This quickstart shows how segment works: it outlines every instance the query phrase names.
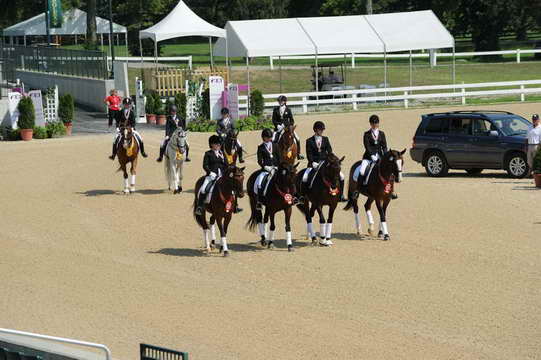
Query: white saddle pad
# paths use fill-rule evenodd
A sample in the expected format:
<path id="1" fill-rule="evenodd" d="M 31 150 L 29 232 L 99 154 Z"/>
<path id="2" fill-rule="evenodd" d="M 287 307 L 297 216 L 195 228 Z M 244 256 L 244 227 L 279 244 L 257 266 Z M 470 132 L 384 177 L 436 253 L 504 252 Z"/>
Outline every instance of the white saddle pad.
<path id="1" fill-rule="evenodd" d="M 256 179 L 255 183 L 254 184 L 254 193 L 257 194 L 259 193 L 260 187 L 263 183 L 265 179 L 265 178 L 270 174 L 266 172 L 261 172 Z"/>

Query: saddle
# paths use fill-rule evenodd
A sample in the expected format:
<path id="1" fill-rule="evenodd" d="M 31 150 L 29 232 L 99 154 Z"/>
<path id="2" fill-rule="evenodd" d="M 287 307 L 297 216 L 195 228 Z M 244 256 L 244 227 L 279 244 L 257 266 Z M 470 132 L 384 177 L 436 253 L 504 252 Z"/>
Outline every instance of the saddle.
<path id="1" fill-rule="evenodd" d="M 308 189 L 311 189 L 315 180 L 316 177 L 325 161 L 323 161 L 315 168 L 308 168 L 305 170 L 305 174 L 303 178 L 303 183 L 308 184 Z"/>

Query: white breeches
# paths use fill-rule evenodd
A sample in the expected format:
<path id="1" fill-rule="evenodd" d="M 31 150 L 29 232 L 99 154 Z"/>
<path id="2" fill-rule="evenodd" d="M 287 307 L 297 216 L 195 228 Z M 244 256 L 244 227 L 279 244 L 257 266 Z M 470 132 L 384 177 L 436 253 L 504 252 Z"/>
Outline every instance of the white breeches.
<path id="1" fill-rule="evenodd" d="M 258 194 L 264 180 L 267 175 L 269 175 L 264 191 L 264 195 L 266 194 L 268 186 L 272 178 L 272 174 L 265 171 L 264 171 L 260 173 L 256 179 L 254 186 L 254 193 L 257 194 Z"/>
<path id="2" fill-rule="evenodd" d="M 308 167 L 305 171 L 303 175 L 302 181 L 303 183 L 307 183 L 309 178 L 310 173 L 315 169 L 311 167 Z M 345 180 L 345 177 L 342 171 L 340 171 L 340 180 L 343 181 Z"/>

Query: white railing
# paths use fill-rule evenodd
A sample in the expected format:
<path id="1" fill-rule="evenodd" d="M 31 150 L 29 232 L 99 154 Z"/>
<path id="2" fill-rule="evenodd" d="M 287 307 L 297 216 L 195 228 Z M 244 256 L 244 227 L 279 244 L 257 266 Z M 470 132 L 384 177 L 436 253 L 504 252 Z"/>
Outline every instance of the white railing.
<path id="1" fill-rule="evenodd" d="M 519 49 L 515 50 L 492 51 L 482 52 L 459 52 L 455 53 L 455 57 L 489 56 L 492 55 L 516 55 L 516 63 L 521 63 L 521 54 L 530 54 L 541 53 L 541 49 L 528 49 L 530 50 Z M 324 55 L 318 56 L 318 59 L 340 59 L 349 58 L 351 62 L 351 67 L 356 68 L 356 59 L 361 58 L 371 58 L 382 59 L 386 56 L 383 54 L 358 54 L 329 55 Z M 279 57 L 275 56 L 269 57 L 269 61 L 271 70 L 274 70 L 274 60 L 311 60 L 315 59 L 315 55 L 306 55 L 302 56 L 285 56 Z M 448 52 L 442 53 L 434 52 L 434 65 L 436 64 L 438 58 L 448 58 L 453 56 L 453 52 Z M 408 54 L 387 54 L 386 59 L 407 59 L 411 56 Z M 427 53 L 417 53 L 411 54 L 412 58 L 429 58 L 431 54 Z"/>
<path id="2" fill-rule="evenodd" d="M 175 57 L 158 57 L 157 59 L 158 63 L 169 62 L 188 62 L 189 69 L 192 69 L 193 59 L 192 61 L 192 56 L 177 56 Z M 141 57 L 115 57 L 116 62 L 117 61 L 140 62 L 141 62 Z M 154 57 L 143 57 L 143 61 L 152 62 L 156 60 Z M 110 57 L 108 57 L 108 63 L 113 59 Z"/>
<path id="3" fill-rule="evenodd" d="M 51 336 L 32 333 L 14 330 L 0 328 L 0 334 L 8 334 L 12 335 L 23 336 L 36 339 L 47 340 L 68 344 L 81 346 L 88 347 L 100 350 L 104 352 L 107 360 L 112 360 L 111 352 L 105 345 L 76 340 Z"/>
<path id="4" fill-rule="evenodd" d="M 405 108 L 409 107 L 409 100 L 418 100 L 460 98 L 462 104 L 466 105 L 466 98 L 478 96 L 513 95 L 520 95 L 520 100 L 524 102 L 527 94 L 541 93 L 541 80 L 527 80 L 519 81 L 465 84 L 445 85 L 434 85 L 410 87 L 385 88 L 350 90 L 312 92 L 277 94 L 264 94 L 263 99 L 273 99 L 273 102 L 265 102 L 265 108 L 270 108 L 276 106 L 275 100 L 280 94 L 288 97 L 288 106 L 302 106 L 303 112 L 307 114 L 309 105 L 352 105 L 353 109 L 357 110 L 359 104 L 365 103 L 402 101 Z M 239 96 L 239 108 L 246 111 L 247 107 L 247 95 Z M 484 88 L 507 88 L 496 90 L 492 89 L 483 91 L 465 91 L 469 89 L 482 89 Z M 439 90 L 448 90 L 447 92 L 425 93 L 418 93 Z M 318 97 L 327 97 L 322 100 Z M 537 85 L 536 87 L 525 87 Z"/>

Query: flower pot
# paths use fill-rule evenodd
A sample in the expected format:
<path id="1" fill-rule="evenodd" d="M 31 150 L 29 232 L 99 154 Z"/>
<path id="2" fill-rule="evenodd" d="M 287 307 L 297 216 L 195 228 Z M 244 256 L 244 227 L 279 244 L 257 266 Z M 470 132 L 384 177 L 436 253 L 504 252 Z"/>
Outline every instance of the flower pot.
<path id="1" fill-rule="evenodd" d="M 156 124 L 156 115 L 154 114 L 147 114 L 147 123 L 150 124 Z"/>
<path id="2" fill-rule="evenodd" d="M 166 115 L 158 115 L 157 117 L 156 124 L 160 126 L 162 126 L 166 124 Z"/>
<path id="3" fill-rule="evenodd" d="M 33 129 L 21 129 L 21 139 L 24 141 L 28 141 L 32 140 L 33 136 Z"/>
<path id="4" fill-rule="evenodd" d="M 537 188 L 541 188 L 541 173 L 535 173 L 534 176 L 535 185 Z"/>
<path id="5" fill-rule="evenodd" d="M 71 136 L 72 134 L 72 124 L 71 122 L 69 123 L 64 123 L 64 125 L 66 129 L 66 134 L 67 136 Z"/>

